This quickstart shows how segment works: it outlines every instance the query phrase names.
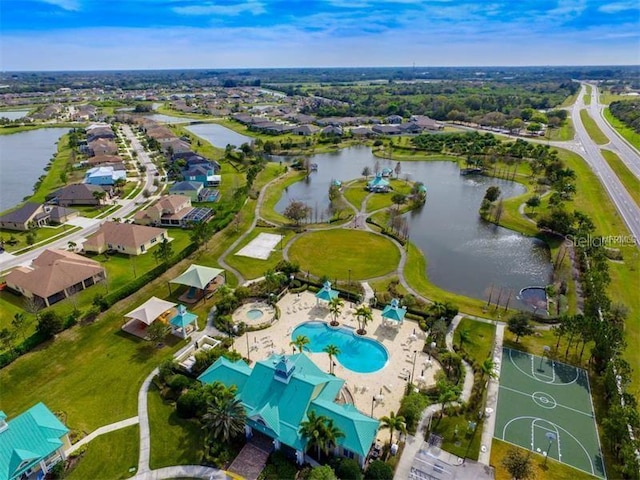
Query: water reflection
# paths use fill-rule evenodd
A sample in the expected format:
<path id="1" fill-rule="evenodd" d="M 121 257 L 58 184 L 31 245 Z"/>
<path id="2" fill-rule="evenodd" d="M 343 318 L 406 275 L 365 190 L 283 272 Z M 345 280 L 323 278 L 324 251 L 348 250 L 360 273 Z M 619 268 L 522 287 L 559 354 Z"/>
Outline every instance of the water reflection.
<path id="1" fill-rule="evenodd" d="M 424 207 L 405 215 L 409 224 L 411 240 L 426 254 L 428 277 L 441 288 L 472 297 L 486 299 L 493 285 L 494 301 L 499 291 L 503 288 L 503 304 L 511 289 L 512 305 L 517 306 L 515 297 L 520 289 L 530 285 L 546 285 L 552 273 L 548 250 L 543 242 L 485 222 L 478 217 L 478 209 L 487 187 L 498 184 L 504 198 L 524 193 L 525 188 L 517 183 L 480 176 L 468 177 L 460 176 L 457 165 L 452 162 L 401 162 L 401 177 L 423 182 L 427 188 L 427 201 Z M 289 187 L 276 205 L 276 210 L 282 212 L 291 200 L 303 201 L 318 211 L 325 211 L 328 205 L 328 189 L 332 178 L 343 181 L 360 177 L 364 166 L 373 167 L 378 160 L 381 168 L 394 168 L 396 163 L 375 158 L 368 147 L 354 147 L 330 154 L 315 155 L 311 160 L 320 167 L 306 182 L 299 182 Z"/>
<path id="2" fill-rule="evenodd" d="M 254 139 L 250 137 L 243 135 L 221 125 L 210 123 L 205 124 L 197 124 L 186 127 L 190 132 L 208 141 L 213 145 L 220 148 L 224 148 L 229 144 L 238 147 L 244 143 L 251 143 Z"/>

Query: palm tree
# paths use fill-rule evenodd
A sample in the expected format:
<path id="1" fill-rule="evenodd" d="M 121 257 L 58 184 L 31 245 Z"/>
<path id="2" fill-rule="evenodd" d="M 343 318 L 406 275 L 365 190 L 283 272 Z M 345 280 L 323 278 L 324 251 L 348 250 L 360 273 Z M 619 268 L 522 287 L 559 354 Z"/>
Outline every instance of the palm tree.
<path id="1" fill-rule="evenodd" d="M 296 346 L 299 352 L 303 352 L 304 349 L 309 350 L 307 346 L 310 342 L 309 338 L 307 336 L 303 335 L 298 335 L 294 340 L 289 343 L 289 345 L 294 347 L 294 352 L 295 350 Z"/>
<path id="2" fill-rule="evenodd" d="M 366 334 L 366 326 L 371 322 L 373 318 L 371 309 L 365 305 L 360 305 L 356 310 L 355 314 L 357 318 L 359 326 L 357 333 L 362 335 Z"/>
<path id="3" fill-rule="evenodd" d="M 246 419 L 246 412 L 242 403 L 238 398 L 225 396 L 214 397 L 208 404 L 207 413 L 202 417 L 203 424 L 203 428 L 215 439 L 223 441 L 226 443 L 231 439 L 243 433 Z"/>
<path id="4" fill-rule="evenodd" d="M 71 241 L 69 241 L 68 244 L 68 249 L 72 251 L 75 251 L 77 244 L 75 242 Z"/>
<path id="5" fill-rule="evenodd" d="M 342 300 L 338 297 L 330 298 L 329 305 L 329 310 L 333 317 L 333 321 L 331 323 L 332 326 L 338 326 L 339 324 L 337 319 L 341 312 L 344 304 Z"/>
<path id="6" fill-rule="evenodd" d="M 324 352 L 328 354 L 330 363 L 330 373 L 333 374 L 333 357 L 338 355 L 342 352 L 341 351 L 336 345 L 330 344 L 323 349 Z"/>
<path id="7" fill-rule="evenodd" d="M 380 418 L 382 424 L 381 429 L 390 429 L 390 440 L 389 445 L 391 446 L 393 443 L 393 435 L 396 430 L 406 434 L 406 427 L 405 418 L 402 416 L 397 416 L 392 410 L 389 416 L 384 416 Z"/>
<path id="8" fill-rule="evenodd" d="M 315 446 L 317 450 L 317 457 L 319 460 L 321 450 L 327 454 L 330 447 L 335 445 L 338 438 L 344 437 L 343 432 L 333 424 L 333 420 L 321 415 L 317 415 L 314 411 L 310 411 L 307 415 L 307 420 L 300 423 L 300 433 L 302 437 L 306 439 L 307 450 Z"/>
<path id="9" fill-rule="evenodd" d="M 486 388 L 486 384 L 489 379 L 493 378 L 497 378 L 498 376 L 495 370 L 495 362 L 490 358 L 486 358 L 480 366 L 480 370 L 482 381 L 483 379 L 482 386 L 482 392 Z"/>
<path id="10" fill-rule="evenodd" d="M 469 343 L 471 339 L 471 337 L 470 330 L 467 328 L 463 328 L 465 329 L 461 329 L 458 333 L 459 337 L 459 347 L 462 351 L 463 345 Z"/>
<path id="11" fill-rule="evenodd" d="M 440 419 L 442 418 L 444 411 L 445 405 L 450 402 L 457 399 L 460 392 L 459 388 L 446 380 L 442 380 L 437 383 L 438 397 L 438 402 L 441 403 Z"/>
<path id="12" fill-rule="evenodd" d="M 434 318 L 439 319 L 445 316 L 447 309 L 447 307 L 445 303 L 436 301 L 430 306 L 428 310 L 429 312 Z"/>

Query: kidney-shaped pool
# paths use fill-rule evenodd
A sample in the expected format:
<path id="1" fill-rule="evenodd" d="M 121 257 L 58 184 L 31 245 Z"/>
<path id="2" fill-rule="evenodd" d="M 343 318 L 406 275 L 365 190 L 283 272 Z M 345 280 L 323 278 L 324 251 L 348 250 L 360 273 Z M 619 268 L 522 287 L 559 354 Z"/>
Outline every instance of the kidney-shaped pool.
<path id="1" fill-rule="evenodd" d="M 311 352 L 321 353 L 327 345 L 331 344 L 337 346 L 341 352 L 336 357 L 343 367 L 358 373 L 373 373 L 383 368 L 388 363 L 388 353 L 385 347 L 377 341 L 356 335 L 352 329 L 342 327 L 336 328 L 329 327 L 326 323 L 317 321 L 304 322 L 294 329 L 291 336 L 292 340 L 301 335 L 308 337 L 310 342 L 307 346 Z"/>

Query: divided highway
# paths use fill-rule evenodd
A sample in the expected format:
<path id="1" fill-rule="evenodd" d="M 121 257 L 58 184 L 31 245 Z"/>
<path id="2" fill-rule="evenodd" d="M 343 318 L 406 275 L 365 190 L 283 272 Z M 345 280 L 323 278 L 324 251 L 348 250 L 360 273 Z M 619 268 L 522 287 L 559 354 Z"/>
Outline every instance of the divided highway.
<path id="1" fill-rule="evenodd" d="M 599 146 L 591 139 L 582 122 L 580 111 L 586 107 L 583 97 L 586 93 L 586 85 L 582 84 L 581 90 L 576 101 L 571 109 L 571 115 L 576 134 L 575 140 L 578 144 L 578 153 L 583 157 L 600 180 L 630 231 L 636 240 L 636 245 L 640 248 L 640 208 L 633 200 L 602 155 Z M 640 158 L 632 150 L 627 156 L 625 163 L 635 165 L 640 169 Z M 597 100 L 597 90 L 592 85 L 592 106 Z M 603 133 L 612 139 L 611 133 L 603 129 Z M 626 144 L 625 140 L 621 140 L 614 132 L 613 137 Z M 605 122 L 598 114 L 597 118 Z M 595 101 L 593 95 L 596 95 Z"/>

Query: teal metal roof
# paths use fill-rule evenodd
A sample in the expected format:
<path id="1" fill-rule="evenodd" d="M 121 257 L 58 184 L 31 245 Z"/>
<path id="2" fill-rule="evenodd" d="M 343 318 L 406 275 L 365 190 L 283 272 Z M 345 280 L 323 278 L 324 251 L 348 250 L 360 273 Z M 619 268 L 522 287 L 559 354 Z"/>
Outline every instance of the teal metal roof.
<path id="1" fill-rule="evenodd" d="M 385 306 L 381 317 L 400 322 L 403 322 L 405 316 L 407 311 L 407 309 L 403 307 L 400 307 L 398 300 L 394 298 L 389 305 Z"/>
<path id="2" fill-rule="evenodd" d="M 304 450 L 306 441 L 299 435 L 300 424 L 306 419 L 309 409 L 333 419 L 334 423 L 346 436 L 337 442 L 349 450 L 361 455 L 366 455 L 375 438 L 379 422 L 358 411 L 353 405 L 340 405 L 334 402 L 345 380 L 327 374 L 316 365 L 303 352 L 292 355 L 273 355 L 264 360 L 256 362 L 252 370 L 243 362 L 233 363 L 221 357 L 198 378 L 205 383 L 220 381 L 228 386 L 232 377 L 231 373 L 236 367 L 249 377 L 244 382 L 238 383 L 238 396 L 246 408 L 248 425 L 295 449 Z"/>
<path id="3" fill-rule="evenodd" d="M 0 433 L 0 479 L 12 479 L 18 477 L 25 471 L 35 464 L 46 458 L 58 449 L 63 446 L 62 438 L 70 431 L 43 403 L 39 403 L 7 423 L 8 427 Z"/>
<path id="4" fill-rule="evenodd" d="M 384 186 L 389 186 L 389 181 L 384 178 L 379 174 L 367 183 L 369 187 Z"/>
<path id="5" fill-rule="evenodd" d="M 184 329 L 190 324 L 195 322 L 197 320 L 198 316 L 195 314 L 188 312 L 184 306 L 185 305 L 179 305 L 177 311 L 178 311 L 177 315 L 171 318 L 170 323 L 172 326 Z"/>
<path id="6" fill-rule="evenodd" d="M 323 288 L 316 293 L 316 298 L 329 302 L 330 300 L 339 296 L 339 292 L 331 288 L 331 282 L 325 281 L 323 285 Z"/>
<path id="7" fill-rule="evenodd" d="M 211 384 L 217 381 L 228 387 L 232 385 L 236 385 L 239 391 L 243 388 L 246 381 L 251 373 L 251 368 L 242 360 L 236 362 L 232 362 L 224 357 L 220 357 L 217 361 L 204 371 L 198 378 L 202 383 Z"/>
<path id="8" fill-rule="evenodd" d="M 332 419 L 334 424 L 345 435 L 336 442 L 343 447 L 362 456 L 366 456 L 372 444 L 374 443 L 378 429 L 379 421 L 361 413 L 352 404 L 339 404 L 323 399 L 319 399 L 312 402 L 310 410 L 314 411 L 318 414 Z"/>

